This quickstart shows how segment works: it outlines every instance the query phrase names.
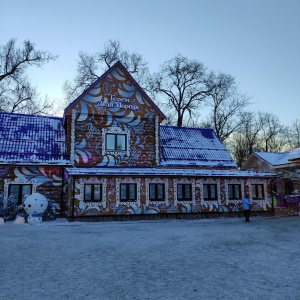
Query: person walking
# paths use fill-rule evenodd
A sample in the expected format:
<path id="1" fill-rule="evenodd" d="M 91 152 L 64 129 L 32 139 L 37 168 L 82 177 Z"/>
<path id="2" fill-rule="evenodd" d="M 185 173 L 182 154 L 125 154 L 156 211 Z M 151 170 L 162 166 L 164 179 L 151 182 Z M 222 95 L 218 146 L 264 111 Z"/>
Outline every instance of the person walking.
<path id="1" fill-rule="evenodd" d="M 246 222 L 249 222 L 250 220 L 250 211 L 251 213 L 250 207 L 250 203 L 249 196 L 248 194 L 246 195 L 242 198 L 242 205 L 243 209 Z"/>

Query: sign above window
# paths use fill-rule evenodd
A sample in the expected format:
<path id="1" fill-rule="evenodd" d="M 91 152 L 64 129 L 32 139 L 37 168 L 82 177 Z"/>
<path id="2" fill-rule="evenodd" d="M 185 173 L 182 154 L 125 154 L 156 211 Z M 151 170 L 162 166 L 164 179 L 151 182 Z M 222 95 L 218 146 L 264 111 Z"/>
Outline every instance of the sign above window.
<path id="1" fill-rule="evenodd" d="M 139 110 L 139 106 L 131 104 L 128 103 L 130 103 L 130 99 L 129 98 L 121 97 L 117 97 L 113 95 L 108 95 L 109 97 L 107 102 L 103 101 L 98 102 L 98 106 L 103 107 L 119 108 L 123 108 L 126 110 L 131 110 L 135 111 Z"/>

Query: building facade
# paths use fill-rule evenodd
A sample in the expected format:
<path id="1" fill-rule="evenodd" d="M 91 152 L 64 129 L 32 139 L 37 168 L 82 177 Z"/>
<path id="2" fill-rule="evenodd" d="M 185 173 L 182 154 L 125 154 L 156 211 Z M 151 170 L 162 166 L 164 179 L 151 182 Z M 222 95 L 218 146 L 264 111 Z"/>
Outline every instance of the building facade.
<path id="1" fill-rule="evenodd" d="M 300 193 L 300 147 L 283 152 L 274 153 L 268 152 L 256 152 L 252 153 L 246 162 L 242 167 L 242 170 L 245 170 L 261 172 L 271 172 L 277 175 L 277 177 L 270 181 L 272 193 L 273 203 L 275 210 L 283 214 L 299 215 Z"/>
<path id="2" fill-rule="evenodd" d="M 27 193 L 39 192 L 55 203 L 57 214 L 72 218 L 160 215 L 176 215 L 222 213 L 232 213 L 241 211 L 241 199 L 244 195 L 249 194 L 255 212 L 273 212 L 270 188 L 270 182 L 275 175 L 267 172 L 240 171 L 213 130 L 177 127 L 162 125 L 165 116 L 127 71 L 119 61 L 105 73 L 65 109 L 63 118 L 39 117 L 4 113 L 0 114 L 1 121 L 0 152 L 0 192 L 5 200 L 12 196 L 21 203 Z"/>

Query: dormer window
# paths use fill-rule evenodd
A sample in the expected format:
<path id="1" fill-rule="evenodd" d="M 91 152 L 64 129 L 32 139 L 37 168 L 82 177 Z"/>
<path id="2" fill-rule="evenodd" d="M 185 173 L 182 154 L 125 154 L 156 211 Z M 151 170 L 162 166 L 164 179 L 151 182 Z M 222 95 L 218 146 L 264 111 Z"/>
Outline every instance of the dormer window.
<path id="1" fill-rule="evenodd" d="M 106 129 L 102 129 L 102 141 L 103 139 L 102 148 L 102 155 L 109 154 L 120 155 L 121 153 L 124 154 L 130 155 L 130 132 L 129 130 L 125 131 L 118 127 L 111 127 L 113 128 Z"/>
<path id="2" fill-rule="evenodd" d="M 127 135 L 125 134 L 115 134 L 107 133 L 106 136 L 106 150 L 113 151 L 126 151 L 127 149 Z"/>

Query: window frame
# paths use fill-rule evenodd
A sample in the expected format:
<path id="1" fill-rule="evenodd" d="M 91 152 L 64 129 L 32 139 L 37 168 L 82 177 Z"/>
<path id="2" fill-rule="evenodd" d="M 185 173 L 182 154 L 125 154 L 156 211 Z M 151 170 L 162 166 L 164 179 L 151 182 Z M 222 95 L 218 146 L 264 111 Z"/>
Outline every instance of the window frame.
<path id="1" fill-rule="evenodd" d="M 228 184 L 228 196 L 229 200 L 240 200 L 242 199 L 241 188 L 241 184 L 239 183 L 231 183 L 233 184 Z M 230 197 L 230 191 L 229 193 L 230 187 L 231 185 L 232 187 L 232 193 L 233 197 Z M 235 187 L 238 186 L 239 196 L 236 195 L 236 191 Z"/>
<path id="2" fill-rule="evenodd" d="M 218 193 L 217 184 L 215 183 L 204 183 L 203 186 L 203 198 L 205 201 L 210 200 L 218 200 Z M 215 197 L 212 197 L 211 194 L 211 186 L 213 186 L 215 191 Z M 207 191 L 208 197 L 205 197 L 205 193 L 204 192 L 205 186 L 207 186 Z"/>
<path id="3" fill-rule="evenodd" d="M 137 200 L 137 184 L 135 183 L 120 183 L 119 190 L 120 193 L 119 194 L 120 202 L 136 202 Z M 122 186 L 126 186 L 126 199 L 122 199 Z M 130 186 L 134 186 L 134 199 L 130 198 Z"/>
<path id="4" fill-rule="evenodd" d="M 17 201 L 16 203 L 18 204 L 22 204 L 23 202 L 22 203 L 23 197 L 28 194 L 24 194 L 23 191 L 23 187 L 25 186 L 29 186 L 30 188 L 30 194 L 29 192 L 28 196 L 33 193 L 32 192 L 33 185 L 31 184 L 19 184 L 11 183 L 13 184 L 9 184 L 8 191 L 8 197 L 12 196 L 11 195 L 11 190 L 12 186 L 17 186 L 19 187 Z"/>
<path id="5" fill-rule="evenodd" d="M 252 199 L 255 200 L 263 200 L 265 196 L 264 184 L 251 184 Z M 262 197 L 261 198 L 257 196 L 259 195 L 258 190 L 259 186 L 261 187 L 262 195 Z"/>
<path id="6" fill-rule="evenodd" d="M 191 201 L 192 199 L 192 184 L 190 183 L 177 183 L 177 200 L 180 201 Z M 182 186 L 182 197 L 179 197 L 179 193 L 178 192 L 179 186 Z M 186 190 L 187 192 L 186 187 L 188 186 L 189 188 L 190 196 L 188 197 L 186 197 Z"/>
<path id="7" fill-rule="evenodd" d="M 111 151 L 126 152 L 127 150 L 127 134 L 125 133 L 115 133 L 107 132 L 105 135 L 105 150 L 107 151 Z M 114 136 L 114 148 L 112 149 L 107 148 L 108 144 L 107 140 L 108 136 Z M 118 149 L 118 137 L 121 136 L 125 138 L 124 145 L 124 149 Z"/>
<path id="8" fill-rule="evenodd" d="M 149 183 L 149 200 L 152 201 L 165 201 L 165 183 Z M 158 196 L 158 186 L 162 186 L 163 191 L 162 192 L 162 196 L 160 199 Z M 155 193 L 154 197 L 151 197 L 151 186 L 154 186 L 154 195 Z"/>
<path id="9" fill-rule="evenodd" d="M 103 198 L 102 191 L 103 193 L 103 189 L 102 184 L 96 183 L 85 183 L 84 186 L 84 190 L 83 201 L 88 203 L 93 202 L 102 202 Z M 86 200 L 86 190 L 87 186 L 91 186 L 91 200 Z M 95 199 L 95 186 L 100 186 L 100 198 L 99 200 Z"/>

